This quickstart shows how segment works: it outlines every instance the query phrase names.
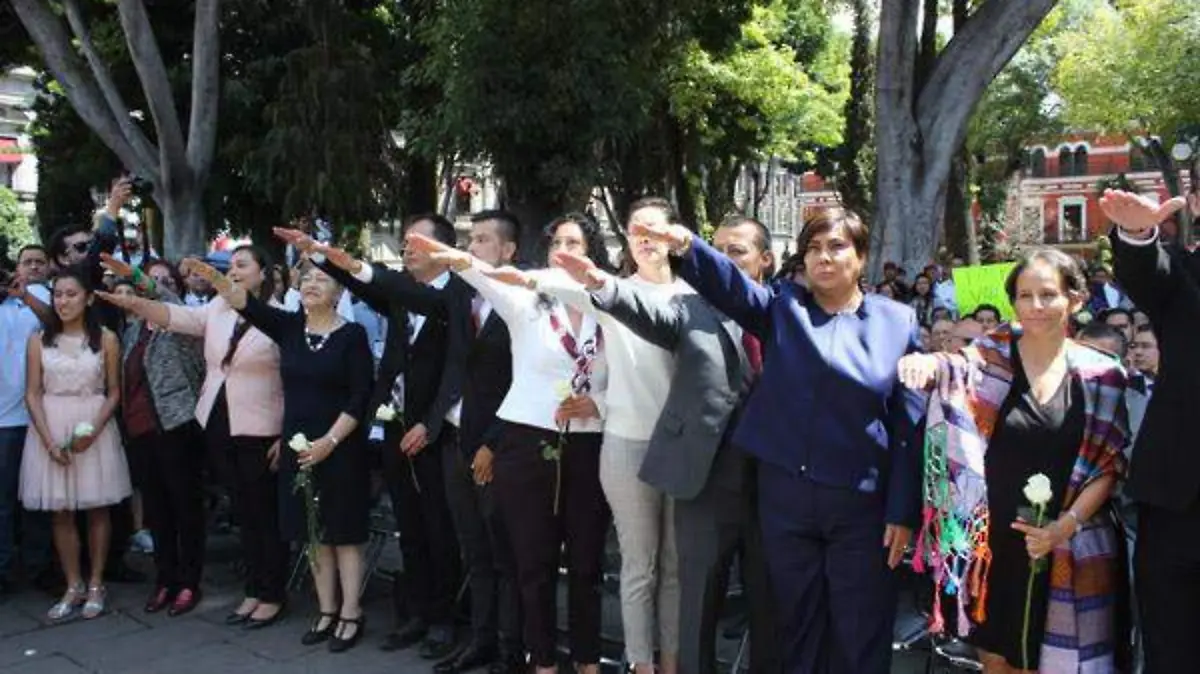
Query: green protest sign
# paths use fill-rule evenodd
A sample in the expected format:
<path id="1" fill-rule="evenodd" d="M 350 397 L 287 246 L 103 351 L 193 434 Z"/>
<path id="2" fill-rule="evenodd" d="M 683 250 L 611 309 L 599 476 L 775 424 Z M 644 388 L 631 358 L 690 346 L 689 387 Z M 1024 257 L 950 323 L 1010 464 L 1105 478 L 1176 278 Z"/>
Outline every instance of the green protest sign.
<path id="1" fill-rule="evenodd" d="M 980 304 L 990 304 L 999 308 L 1005 321 L 1011 321 L 1014 315 L 1005 290 L 1005 281 L 1016 263 L 1005 263 L 965 267 L 961 267 L 953 270 L 956 300 L 960 316 L 970 315 Z"/>

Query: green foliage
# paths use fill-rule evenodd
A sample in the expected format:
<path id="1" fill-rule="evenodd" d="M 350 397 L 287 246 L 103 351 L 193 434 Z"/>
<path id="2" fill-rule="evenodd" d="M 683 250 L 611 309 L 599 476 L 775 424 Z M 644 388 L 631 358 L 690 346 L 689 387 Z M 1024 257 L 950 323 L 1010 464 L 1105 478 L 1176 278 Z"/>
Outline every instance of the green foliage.
<path id="1" fill-rule="evenodd" d="M 1060 56 L 1053 77 L 1054 87 L 1066 103 L 1065 116 L 1072 126 L 1102 131 L 1158 134 L 1166 138 L 1200 119 L 1200 83 L 1195 76 L 1196 55 L 1200 50 L 1200 4 L 1193 0 L 1127 0 L 1115 5 L 1100 1 L 1084 8 L 1088 11 L 1073 30 L 1062 32 L 1055 41 Z"/>
<path id="2" fill-rule="evenodd" d="M 21 207 L 20 201 L 14 192 L 6 187 L 0 186 L 0 258 L 15 256 L 17 250 L 22 246 L 35 240 L 34 232 L 28 219 Z"/>

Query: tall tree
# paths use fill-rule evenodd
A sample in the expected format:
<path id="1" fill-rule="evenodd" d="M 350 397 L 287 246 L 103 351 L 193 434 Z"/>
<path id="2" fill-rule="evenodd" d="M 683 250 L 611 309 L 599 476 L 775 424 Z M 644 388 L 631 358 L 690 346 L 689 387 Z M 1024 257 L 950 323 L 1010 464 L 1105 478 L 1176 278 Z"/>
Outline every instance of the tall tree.
<path id="1" fill-rule="evenodd" d="M 917 43 L 923 0 L 889 0 L 881 5 L 877 66 L 877 174 L 876 219 L 874 224 L 872 266 L 876 271 L 885 259 L 901 261 L 913 274 L 932 258 L 937 246 L 937 232 L 944 212 L 947 187 L 954 158 L 963 143 L 971 113 L 990 83 L 1055 5 L 1056 0 L 982 0 L 942 50 L 931 58 L 928 38 L 923 46 Z"/>
<path id="2" fill-rule="evenodd" d="M 194 0 L 192 48 L 187 56 L 191 64 L 191 91 L 186 127 L 177 107 L 167 69 L 143 0 L 117 0 L 116 7 L 126 45 L 140 81 L 145 105 L 153 122 L 153 140 L 134 122 L 133 108 L 115 85 L 110 68 L 94 44 L 88 16 L 81 0 L 61 0 L 66 25 L 53 4 L 45 0 L 11 0 L 12 6 L 65 95 L 81 118 L 119 158 L 125 167 L 151 181 L 155 187 L 155 198 L 165 213 L 165 253 L 174 256 L 201 251 L 204 240 L 204 190 L 211 169 L 216 141 L 220 58 L 219 28 L 220 0 Z M 109 11 L 104 4 L 88 6 L 98 13 Z"/>

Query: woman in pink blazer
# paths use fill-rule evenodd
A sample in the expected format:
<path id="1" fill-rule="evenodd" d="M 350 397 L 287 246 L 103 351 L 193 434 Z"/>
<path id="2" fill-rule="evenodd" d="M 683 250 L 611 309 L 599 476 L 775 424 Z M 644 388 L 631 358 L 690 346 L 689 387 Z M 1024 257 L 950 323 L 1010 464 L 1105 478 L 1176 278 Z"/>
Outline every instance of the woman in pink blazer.
<path id="1" fill-rule="evenodd" d="M 203 337 L 206 372 L 195 414 L 204 429 L 211 460 L 221 478 L 231 488 L 247 572 L 245 596 L 240 605 L 225 619 L 227 624 L 253 629 L 269 626 L 279 620 L 285 601 L 288 550 L 280 535 L 278 523 L 278 485 L 274 470 L 278 457 L 283 408 L 278 349 L 272 340 L 248 324 L 219 296 L 199 307 L 173 305 L 131 296 L 122 297 L 101 293 L 106 300 L 172 331 Z M 274 295 L 269 254 L 255 245 L 237 247 L 232 256 L 229 278 L 266 301 Z"/>

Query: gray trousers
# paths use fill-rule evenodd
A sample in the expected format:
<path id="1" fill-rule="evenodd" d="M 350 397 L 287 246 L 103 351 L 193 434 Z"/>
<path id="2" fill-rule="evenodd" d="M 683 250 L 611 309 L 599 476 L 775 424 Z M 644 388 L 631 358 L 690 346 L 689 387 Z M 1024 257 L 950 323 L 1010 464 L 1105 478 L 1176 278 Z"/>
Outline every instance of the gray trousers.
<path id="1" fill-rule="evenodd" d="M 621 608 L 627 658 L 634 664 L 650 664 L 654 662 L 654 649 L 656 636 L 662 653 L 675 654 L 679 652 L 680 591 L 678 579 L 678 561 L 675 541 L 674 510 L 672 499 L 637 478 L 649 442 L 626 439 L 605 433 L 600 456 L 600 481 L 614 516 L 622 562 L 620 582 Z"/>

